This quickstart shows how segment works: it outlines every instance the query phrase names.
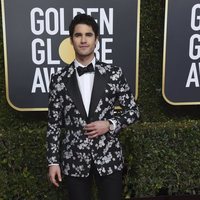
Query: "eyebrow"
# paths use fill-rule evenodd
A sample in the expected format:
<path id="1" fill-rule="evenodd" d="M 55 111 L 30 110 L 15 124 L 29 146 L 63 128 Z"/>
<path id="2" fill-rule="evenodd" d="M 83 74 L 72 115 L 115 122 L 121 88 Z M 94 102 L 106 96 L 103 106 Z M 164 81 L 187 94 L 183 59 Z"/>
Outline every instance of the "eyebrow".
<path id="1" fill-rule="evenodd" d="M 74 32 L 74 36 L 79 36 L 84 35 L 80 32 L 76 32 L 75 34 Z M 87 36 L 91 36 L 95 34 L 91 32 L 90 32 L 86 32 L 85 35 Z"/>

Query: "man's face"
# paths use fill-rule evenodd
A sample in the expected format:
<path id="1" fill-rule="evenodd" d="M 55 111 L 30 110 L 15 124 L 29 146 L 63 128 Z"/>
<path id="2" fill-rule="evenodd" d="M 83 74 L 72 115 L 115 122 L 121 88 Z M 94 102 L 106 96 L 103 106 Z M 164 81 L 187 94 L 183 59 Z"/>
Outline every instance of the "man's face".
<path id="1" fill-rule="evenodd" d="M 74 48 L 75 52 L 77 58 L 89 58 L 94 56 L 94 50 L 96 46 L 98 40 L 99 39 L 95 38 L 95 34 L 91 26 L 89 26 L 85 24 L 78 24 L 77 26 L 76 24 L 73 35 L 71 39 L 72 44 Z"/>

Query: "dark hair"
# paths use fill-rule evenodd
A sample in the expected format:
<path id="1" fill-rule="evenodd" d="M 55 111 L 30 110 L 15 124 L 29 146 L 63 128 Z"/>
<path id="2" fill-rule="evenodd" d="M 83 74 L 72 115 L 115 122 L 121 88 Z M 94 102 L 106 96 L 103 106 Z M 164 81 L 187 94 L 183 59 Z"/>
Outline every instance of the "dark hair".
<path id="1" fill-rule="evenodd" d="M 95 34 L 95 36 L 96 38 L 99 34 L 99 27 L 95 20 L 94 19 L 94 18 L 88 15 L 84 14 L 78 14 L 78 16 L 77 14 L 71 22 L 69 28 L 70 37 L 72 38 L 73 36 L 74 30 L 76 25 L 81 24 L 85 24 L 92 27 L 93 30 Z"/>

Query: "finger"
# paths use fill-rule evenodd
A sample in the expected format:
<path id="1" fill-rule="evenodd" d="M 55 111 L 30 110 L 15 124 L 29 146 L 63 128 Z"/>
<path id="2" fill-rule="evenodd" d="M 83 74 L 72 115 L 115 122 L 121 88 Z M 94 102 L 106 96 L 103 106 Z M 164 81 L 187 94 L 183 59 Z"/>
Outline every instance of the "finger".
<path id="1" fill-rule="evenodd" d="M 59 185 L 56 180 L 55 177 L 56 176 L 50 176 L 49 179 L 51 183 L 57 187 L 59 187 Z"/>
<path id="2" fill-rule="evenodd" d="M 96 127 L 92 125 L 93 126 L 89 126 L 89 124 L 87 127 L 87 125 L 82 129 L 94 129 Z"/>
<path id="3" fill-rule="evenodd" d="M 94 131 L 85 132 L 85 135 L 90 136 L 97 134 L 97 131 L 94 130 Z"/>
<path id="4" fill-rule="evenodd" d="M 59 185 L 55 178 L 53 179 L 52 180 L 53 185 L 56 185 L 54 186 L 59 187 Z"/>
<path id="5" fill-rule="evenodd" d="M 95 127 L 96 125 L 96 123 L 95 122 L 91 122 L 91 123 L 85 125 L 86 129 L 87 128 Z"/>
<path id="6" fill-rule="evenodd" d="M 62 179 L 61 174 L 62 173 L 58 172 L 58 179 L 61 183 Z"/>
<path id="7" fill-rule="evenodd" d="M 84 127 L 83 130 L 87 131 L 91 131 L 97 129 L 94 127 Z"/>

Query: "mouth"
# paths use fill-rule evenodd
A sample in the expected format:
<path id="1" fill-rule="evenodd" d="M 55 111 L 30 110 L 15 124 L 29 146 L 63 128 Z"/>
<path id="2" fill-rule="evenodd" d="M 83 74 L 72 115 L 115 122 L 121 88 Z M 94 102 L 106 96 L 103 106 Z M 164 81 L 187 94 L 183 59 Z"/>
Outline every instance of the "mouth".
<path id="1" fill-rule="evenodd" d="M 86 45 L 88 46 L 85 45 L 84 46 L 80 46 L 80 48 L 88 48 L 90 46 Z"/>

